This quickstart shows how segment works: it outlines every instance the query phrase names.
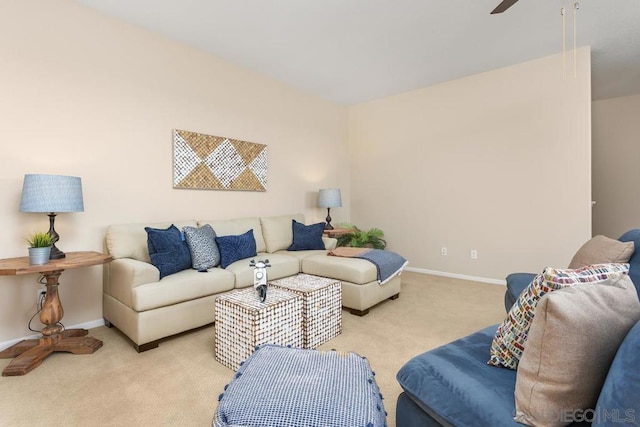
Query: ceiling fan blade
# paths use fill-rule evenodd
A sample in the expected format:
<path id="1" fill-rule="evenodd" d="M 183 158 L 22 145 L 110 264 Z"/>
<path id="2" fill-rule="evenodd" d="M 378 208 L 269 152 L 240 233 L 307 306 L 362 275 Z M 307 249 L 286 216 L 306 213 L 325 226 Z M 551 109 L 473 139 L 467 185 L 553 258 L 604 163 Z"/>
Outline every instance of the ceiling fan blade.
<path id="1" fill-rule="evenodd" d="M 492 14 L 496 14 L 501 13 L 505 11 L 515 4 L 518 0 L 504 0 L 490 13 Z"/>

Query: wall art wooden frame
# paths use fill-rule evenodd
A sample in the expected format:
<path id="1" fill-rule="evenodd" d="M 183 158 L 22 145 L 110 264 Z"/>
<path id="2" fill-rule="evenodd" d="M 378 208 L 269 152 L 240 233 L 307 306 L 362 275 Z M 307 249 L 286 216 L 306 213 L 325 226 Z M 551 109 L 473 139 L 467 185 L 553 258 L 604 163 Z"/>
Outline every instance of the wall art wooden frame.
<path id="1" fill-rule="evenodd" d="M 177 129 L 173 131 L 173 165 L 174 173 L 173 188 L 184 189 L 234 190 L 243 191 L 266 191 L 267 177 L 267 145 L 260 144 L 223 137 L 203 134 Z"/>

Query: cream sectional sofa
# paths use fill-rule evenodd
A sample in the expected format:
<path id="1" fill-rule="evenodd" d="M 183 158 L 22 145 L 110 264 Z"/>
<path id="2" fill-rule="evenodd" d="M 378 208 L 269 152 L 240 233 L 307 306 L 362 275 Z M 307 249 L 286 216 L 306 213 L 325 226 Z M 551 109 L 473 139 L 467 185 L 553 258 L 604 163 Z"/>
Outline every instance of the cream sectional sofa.
<path id="1" fill-rule="evenodd" d="M 234 262 L 225 269 L 215 267 L 205 273 L 189 269 L 160 278 L 159 270 L 150 262 L 145 227 L 166 228 L 173 224 L 179 229 L 185 226 L 199 227 L 209 223 L 218 236 L 239 235 L 253 229 L 257 252 L 255 259 L 269 259 L 271 265 L 267 276 L 272 280 L 297 274 L 301 272 L 340 280 L 342 284 L 342 305 L 357 315 L 366 315 L 371 307 L 384 300 L 397 298 L 401 289 L 400 278 L 396 277 L 383 285 L 378 284 L 376 267 L 367 260 L 327 256 L 327 250 L 335 248 L 337 240 L 323 237 L 326 250 L 287 251 L 293 240 L 292 219 L 305 224 L 303 214 L 219 220 L 172 221 L 147 224 L 138 223 L 109 225 L 105 238 L 106 251 L 113 257 L 113 261 L 105 266 L 103 293 L 103 316 L 108 327 L 115 326 L 134 342 L 136 350 L 140 352 L 157 347 L 160 339 L 214 322 L 214 301 L 219 294 L 253 285 L 253 268 L 249 266 L 249 258 Z"/>

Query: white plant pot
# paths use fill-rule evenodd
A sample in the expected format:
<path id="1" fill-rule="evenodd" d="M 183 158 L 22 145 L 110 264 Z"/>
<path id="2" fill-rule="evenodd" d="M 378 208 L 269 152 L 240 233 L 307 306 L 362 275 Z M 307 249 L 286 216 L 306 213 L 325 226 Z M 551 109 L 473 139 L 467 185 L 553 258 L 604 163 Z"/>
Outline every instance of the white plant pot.
<path id="1" fill-rule="evenodd" d="M 50 255 L 51 250 L 51 246 L 47 247 L 41 248 L 36 248 L 30 247 L 28 248 L 30 265 L 43 265 L 48 263 Z"/>

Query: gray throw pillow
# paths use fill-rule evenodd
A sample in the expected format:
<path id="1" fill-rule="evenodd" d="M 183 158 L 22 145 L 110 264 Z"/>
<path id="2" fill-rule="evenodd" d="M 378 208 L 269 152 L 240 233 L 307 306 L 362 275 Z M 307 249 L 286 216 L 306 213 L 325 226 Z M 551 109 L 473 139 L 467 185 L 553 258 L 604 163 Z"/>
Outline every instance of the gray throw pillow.
<path id="1" fill-rule="evenodd" d="M 191 254 L 192 267 L 199 271 L 205 271 L 220 264 L 220 255 L 218 247 L 216 243 L 216 234 L 212 227 L 208 224 L 199 228 L 187 226 L 183 228 L 184 235 Z"/>
<path id="2" fill-rule="evenodd" d="M 585 243 L 575 254 L 570 263 L 568 268 L 575 269 L 593 264 L 610 263 L 627 263 L 634 252 L 634 242 L 623 242 L 601 235 L 597 235 Z"/>

